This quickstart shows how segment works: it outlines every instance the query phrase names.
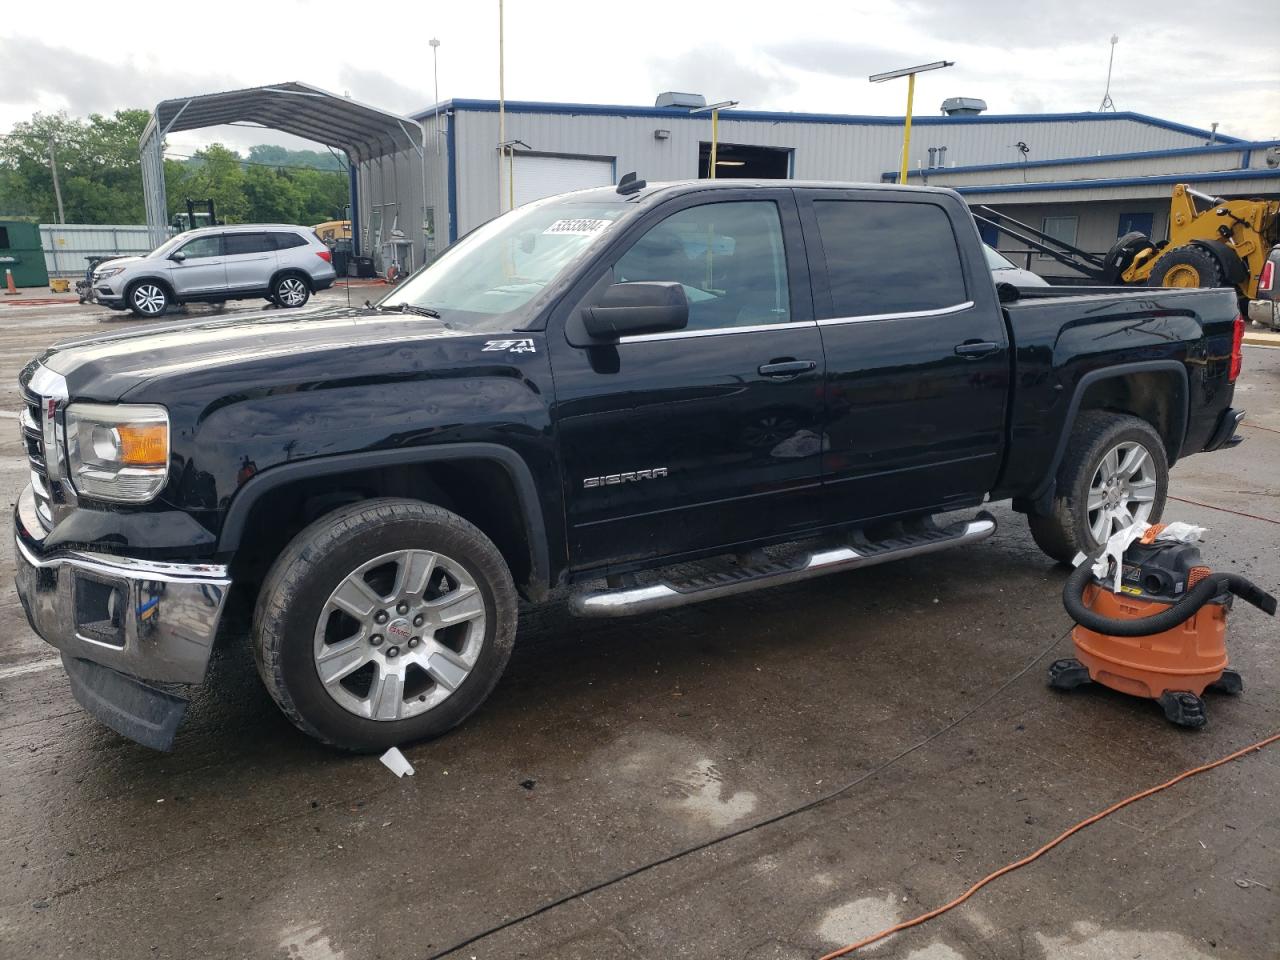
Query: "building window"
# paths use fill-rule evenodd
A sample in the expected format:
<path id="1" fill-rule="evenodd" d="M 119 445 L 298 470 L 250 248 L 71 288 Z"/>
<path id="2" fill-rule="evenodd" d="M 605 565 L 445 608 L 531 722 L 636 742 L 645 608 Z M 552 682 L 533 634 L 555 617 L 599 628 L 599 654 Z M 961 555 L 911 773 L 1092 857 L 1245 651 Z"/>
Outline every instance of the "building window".
<path id="1" fill-rule="evenodd" d="M 1131 232 L 1138 232 L 1148 237 L 1152 235 L 1154 214 L 1149 212 L 1136 212 L 1134 213 L 1122 213 L 1119 218 L 1117 237 L 1121 237 Z"/>
<path id="2" fill-rule="evenodd" d="M 1044 217 L 1042 232 L 1059 241 L 1074 246 L 1077 241 L 1078 217 L 1074 216 Z M 1041 253 L 1038 258 L 1042 260 L 1052 259 L 1049 255 Z"/>

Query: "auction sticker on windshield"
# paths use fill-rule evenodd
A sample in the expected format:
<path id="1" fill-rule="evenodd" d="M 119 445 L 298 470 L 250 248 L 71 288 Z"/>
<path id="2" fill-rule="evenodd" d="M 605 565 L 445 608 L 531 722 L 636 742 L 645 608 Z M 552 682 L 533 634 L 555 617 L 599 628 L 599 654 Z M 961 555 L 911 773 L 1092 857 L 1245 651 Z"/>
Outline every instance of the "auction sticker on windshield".
<path id="1" fill-rule="evenodd" d="M 604 219 L 577 218 L 556 220 L 543 231 L 544 235 L 570 235 L 589 236 L 600 232 L 606 228 L 612 221 Z"/>

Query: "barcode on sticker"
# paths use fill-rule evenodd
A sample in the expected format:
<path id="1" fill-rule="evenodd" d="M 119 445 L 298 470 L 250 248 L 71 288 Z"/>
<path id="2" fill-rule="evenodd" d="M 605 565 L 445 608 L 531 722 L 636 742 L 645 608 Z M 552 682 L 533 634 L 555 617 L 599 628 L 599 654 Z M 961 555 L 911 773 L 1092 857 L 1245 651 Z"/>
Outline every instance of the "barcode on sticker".
<path id="1" fill-rule="evenodd" d="M 610 221 L 603 219 L 596 219 L 581 218 L 577 219 L 563 219 L 555 221 L 545 230 L 543 234 L 560 235 L 592 235 L 599 232 L 609 225 Z"/>

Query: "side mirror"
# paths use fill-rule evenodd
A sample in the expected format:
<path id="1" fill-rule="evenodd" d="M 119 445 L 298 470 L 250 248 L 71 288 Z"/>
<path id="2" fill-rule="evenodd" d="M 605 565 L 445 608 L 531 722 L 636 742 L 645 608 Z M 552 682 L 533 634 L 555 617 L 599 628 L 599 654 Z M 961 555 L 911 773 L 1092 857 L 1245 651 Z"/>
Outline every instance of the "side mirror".
<path id="1" fill-rule="evenodd" d="M 606 287 L 597 305 L 583 309 L 583 323 L 588 334 L 595 339 L 613 340 L 626 335 L 680 330 L 687 326 L 689 314 L 688 302 L 683 286 L 678 282 L 655 281 L 616 283 Z"/>
<path id="2" fill-rule="evenodd" d="M 186 258 L 186 254 L 181 251 L 177 251 L 171 255 L 169 259 L 175 262 L 180 263 L 184 262 Z"/>

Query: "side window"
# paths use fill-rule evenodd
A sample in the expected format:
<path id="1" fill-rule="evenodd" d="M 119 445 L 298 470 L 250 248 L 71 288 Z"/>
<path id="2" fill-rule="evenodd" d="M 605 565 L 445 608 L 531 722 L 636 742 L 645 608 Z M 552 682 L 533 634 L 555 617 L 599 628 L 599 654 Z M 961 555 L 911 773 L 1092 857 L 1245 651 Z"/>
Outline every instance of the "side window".
<path id="1" fill-rule="evenodd" d="M 271 235 L 263 233 L 230 233 L 225 235 L 225 254 L 229 256 L 247 254 L 255 254 L 275 250 Z"/>
<path id="2" fill-rule="evenodd" d="M 919 312 L 958 305 L 968 300 L 962 266 L 954 232 L 946 212 L 937 204 L 896 201 L 818 200 L 814 206 L 826 261 L 834 317 L 844 317 Z"/>
<path id="3" fill-rule="evenodd" d="M 180 248 L 187 260 L 222 256 L 222 237 L 218 235 L 200 237 L 192 240 Z"/>
<path id="4" fill-rule="evenodd" d="M 1043 232 L 1048 235 L 1060 241 L 1074 246 L 1077 242 L 1078 216 L 1051 216 L 1043 218 Z M 1042 253 L 1038 255 L 1038 259 L 1043 260 L 1053 259 L 1047 254 Z"/>
<path id="5" fill-rule="evenodd" d="M 280 250 L 303 246 L 307 245 L 307 240 L 298 234 L 290 233 L 277 233 L 272 235 L 275 242 L 275 248 Z"/>
<path id="6" fill-rule="evenodd" d="M 781 219 L 774 201 L 707 203 L 675 213 L 649 229 L 614 266 L 615 282 L 654 281 L 682 283 L 690 306 L 689 330 L 789 322 L 791 313 Z"/>

